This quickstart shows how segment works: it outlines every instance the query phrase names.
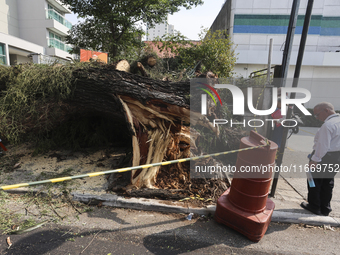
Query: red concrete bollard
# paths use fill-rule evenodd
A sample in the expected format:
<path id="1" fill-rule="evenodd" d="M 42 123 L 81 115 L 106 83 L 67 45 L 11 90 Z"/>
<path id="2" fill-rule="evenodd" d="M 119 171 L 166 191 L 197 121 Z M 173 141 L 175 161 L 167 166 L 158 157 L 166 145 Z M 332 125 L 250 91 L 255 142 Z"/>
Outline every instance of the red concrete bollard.
<path id="1" fill-rule="evenodd" d="M 270 140 L 269 145 L 264 147 L 239 152 L 236 164 L 236 173 L 234 174 L 231 186 L 218 200 L 215 215 L 215 220 L 228 226 L 247 236 L 252 241 L 257 242 L 263 237 L 269 225 L 275 205 L 268 197 L 271 182 L 272 170 L 274 169 L 276 152 L 279 146 Z M 250 136 L 241 138 L 240 149 L 258 146 L 265 144 L 265 138 L 252 130 Z"/>

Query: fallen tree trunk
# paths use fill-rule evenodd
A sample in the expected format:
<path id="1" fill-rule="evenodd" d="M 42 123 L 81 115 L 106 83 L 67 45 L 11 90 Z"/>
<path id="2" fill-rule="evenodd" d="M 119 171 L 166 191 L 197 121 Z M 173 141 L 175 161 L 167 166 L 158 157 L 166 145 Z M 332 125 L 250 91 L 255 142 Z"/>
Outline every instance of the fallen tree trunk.
<path id="1" fill-rule="evenodd" d="M 190 156 L 190 130 L 188 126 L 190 122 L 189 96 L 190 92 L 190 82 L 185 82 L 173 83 L 160 81 L 111 69 L 105 67 L 103 68 L 91 68 L 87 70 L 80 69 L 73 72 L 76 85 L 73 98 L 68 102 L 72 105 L 87 111 L 96 111 L 101 114 L 105 113 L 114 118 L 126 121 L 131 136 L 133 152 L 132 166 L 161 162 L 165 159 L 169 160 L 182 158 Z M 152 167 L 147 169 L 131 171 L 131 184 L 138 188 L 144 187 L 153 188 L 156 182 L 159 167 Z M 207 119 L 202 119 L 199 113 L 193 122 L 198 122 L 218 132 L 216 128 L 214 129 Z"/>
<path id="2" fill-rule="evenodd" d="M 170 83 L 115 70 L 113 66 L 98 64 L 98 67 L 92 66 L 83 67 L 69 66 L 24 65 L 4 70 L 9 74 L 1 77 L 6 85 L 0 88 L 7 93 L 1 99 L 3 109 L 8 113 L 0 117 L 4 127 L 11 127 L 9 123 L 15 123 L 14 127 L 24 127 L 17 132 L 24 134 L 43 130 L 43 135 L 54 129 L 58 129 L 62 123 L 66 123 L 75 116 L 103 116 L 121 129 L 126 129 L 131 138 L 132 156 L 132 166 L 148 164 L 169 160 L 184 158 L 190 156 L 190 142 L 194 147 L 196 134 L 191 136 L 189 125 L 199 124 L 212 130 L 218 135 L 218 127 L 214 128 L 207 118 L 202 117 L 200 113 L 190 113 L 189 99 L 190 89 L 190 82 L 184 82 Z M 153 167 L 131 172 L 131 184 L 138 188 L 144 187 L 153 188 L 159 171 L 159 167 Z M 14 108 L 17 104 L 11 103 L 18 101 L 17 96 L 26 93 L 26 99 L 21 101 L 20 107 Z M 189 180 L 189 175 L 181 172 L 181 180 Z M 178 171 L 183 172 L 182 165 L 176 164 Z M 10 134 L 10 129 L 1 129 Z M 17 77 L 10 81 L 8 77 Z"/>

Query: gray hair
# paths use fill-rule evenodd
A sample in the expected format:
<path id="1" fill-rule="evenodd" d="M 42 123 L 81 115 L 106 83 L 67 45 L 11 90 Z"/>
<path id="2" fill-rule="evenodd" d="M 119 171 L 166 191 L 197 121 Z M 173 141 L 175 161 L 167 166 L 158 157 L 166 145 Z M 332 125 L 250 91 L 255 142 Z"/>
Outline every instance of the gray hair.
<path id="1" fill-rule="evenodd" d="M 331 103 L 327 102 L 323 102 L 318 104 L 313 108 L 316 109 L 322 110 L 324 109 L 328 109 L 332 111 L 334 111 L 334 107 Z"/>

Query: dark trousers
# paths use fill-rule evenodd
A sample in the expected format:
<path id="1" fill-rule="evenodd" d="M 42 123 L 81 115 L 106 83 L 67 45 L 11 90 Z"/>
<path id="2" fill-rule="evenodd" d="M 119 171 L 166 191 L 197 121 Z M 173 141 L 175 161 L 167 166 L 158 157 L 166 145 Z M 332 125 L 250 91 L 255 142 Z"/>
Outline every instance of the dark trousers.
<path id="1" fill-rule="evenodd" d="M 283 134 L 284 127 L 281 124 L 279 127 L 275 126 L 274 130 L 272 131 L 272 135 L 271 140 L 277 144 L 280 149 L 281 143 L 281 142 Z"/>
<path id="2" fill-rule="evenodd" d="M 314 178 L 315 187 L 312 188 L 311 189 L 307 183 L 308 189 L 308 203 L 315 209 L 319 211 L 323 214 L 327 215 L 332 211 L 331 207 L 330 202 L 332 198 L 332 192 L 334 185 L 334 178 L 321 179 L 319 178 Z"/>
<path id="3" fill-rule="evenodd" d="M 312 172 L 313 180 L 314 178 L 315 187 L 312 188 L 311 189 L 307 183 L 308 191 L 308 202 L 315 210 L 319 210 L 323 214 L 328 215 L 328 213 L 332 211 L 330 203 L 332 198 L 332 193 L 334 185 L 334 177 L 336 173 L 333 169 L 333 173 L 330 170 L 332 166 L 335 170 L 335 164 L 340 164 L 339 159 L 340 161 L 340 152 L 330 152 L 325 155 L 322 159 L 322 161 L 318 164 L 328 164 L 330 166 L 325 168 L 325 172 L 323 172 L 324 168 L 324 165 L 322 167 L 322 172 Z"/>

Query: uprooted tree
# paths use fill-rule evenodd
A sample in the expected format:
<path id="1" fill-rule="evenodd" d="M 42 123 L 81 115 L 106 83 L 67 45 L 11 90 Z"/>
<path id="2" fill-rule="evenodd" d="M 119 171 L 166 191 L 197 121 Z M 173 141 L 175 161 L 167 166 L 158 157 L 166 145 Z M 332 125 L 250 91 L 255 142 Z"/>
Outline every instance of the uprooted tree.
<path id="1" fill-rule="evenodd" d="M 53 129 L 57 129 L 64 123 L 69 121 L 76 116 L 103 116 L 130 135 L 133 151 L 132 162 L 133 166 L 159 162 L 165 159 L 169 160 L 190 157 L 190 140 L 196 136 L 190 136 L 190 107 L 189 102 L 190 82 L 181 82 L 173 83 L 160 81 L 120 71 L 115 70 L 109 65 L 101 65 L 96 66 L 90 65 L 49 66 L 41 65 L 20 65 L 8 68 L 0 67 L 0 81 L 2 85 L 0 93 L 0 135 L 14 143 L 24 139 L 30 134 L 43 136 Z M 131 184 L 137 187 L 153 187 L 160 167 L 152 167 L 147 169 L 131 171 Z M 216 132 L 209 121 L 198 114 L 191 114 L 191 124 L 200 124 Z M 115 138 L 114 130 L 107 130 L 107 136 L 113 136 L 113 139 L 119 139 L 120 134 Z"/>

